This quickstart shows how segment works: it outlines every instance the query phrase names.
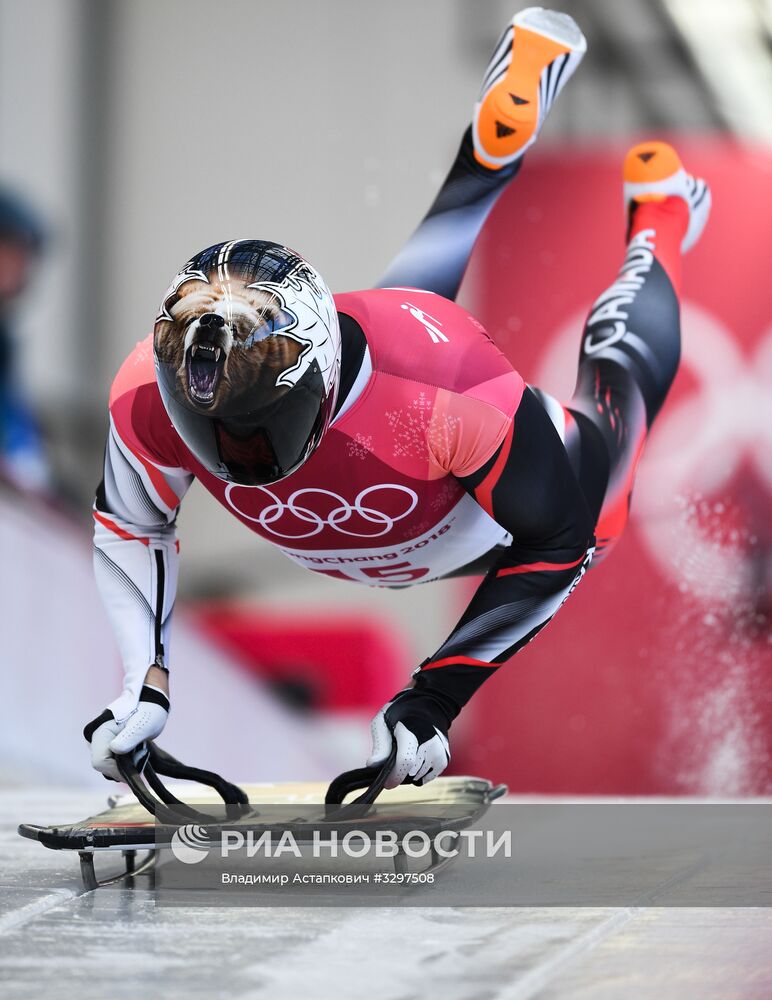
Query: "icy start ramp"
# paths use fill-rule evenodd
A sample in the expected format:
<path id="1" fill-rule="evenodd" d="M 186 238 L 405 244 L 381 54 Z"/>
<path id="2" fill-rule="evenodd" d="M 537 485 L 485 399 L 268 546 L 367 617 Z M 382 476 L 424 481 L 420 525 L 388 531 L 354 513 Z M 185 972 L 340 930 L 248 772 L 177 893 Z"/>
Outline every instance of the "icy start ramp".
<path id="1" fill-rule="evenodd" d="M 19 819 L 37 815 L 73 821 L 98 809 L 100 796 L 43 790 L 0 792 L 0 980 L 4 997 L 13 1000 L 29 997 L 132 1000 L 142 993 L 156 1000 L 219 996 L 273 1000 L 292 1000 L 303 995 L 340 1000 L 403 1000 L 411 996 L 442 996 L 444 1000 L 512 1000 L 530 997 L 600 1000 L 624 998 L 760 998 L 772 995 L 772 911 L 765 909 L 603 908 L 247 909 L 156 908 L 152 893 L 140 886 L 83 893 L 72 859 L 16 836 Z"/>

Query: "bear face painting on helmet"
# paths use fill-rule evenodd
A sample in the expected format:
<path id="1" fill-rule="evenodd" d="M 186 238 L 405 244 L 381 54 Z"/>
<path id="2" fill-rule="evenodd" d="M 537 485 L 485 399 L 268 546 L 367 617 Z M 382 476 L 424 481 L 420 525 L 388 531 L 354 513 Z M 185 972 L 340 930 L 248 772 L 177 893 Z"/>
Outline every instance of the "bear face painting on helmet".
<path id="1" fill-rule="evenodd" d="M 278 482 L 300 467 L 317 447 L 334 414 L 340 377 L 341 335 L 333 297 L 319 273 L 301 256 L 285 246 L 260 239 L 219 243 L 198 253 L 178 272 L 165 295 L 154 328 L 154 353 L 156 374 L 162 400 L 177 434 L 206 469 L 224 481 L 249 486 Z"/>

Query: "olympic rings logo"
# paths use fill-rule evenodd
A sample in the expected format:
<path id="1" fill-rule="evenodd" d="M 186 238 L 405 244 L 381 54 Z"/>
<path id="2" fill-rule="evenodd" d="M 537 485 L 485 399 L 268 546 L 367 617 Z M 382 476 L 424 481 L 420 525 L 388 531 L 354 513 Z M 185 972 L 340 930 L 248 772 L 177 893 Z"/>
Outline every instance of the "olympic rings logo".
<path id="1" fill-rule="evenodd" d="M 326 526 L 344 535 L 359 538 L 377 538 L 388 534 L 397 522 L 407 517 L 418 505 L 418 496 L 412 489 L 396 484 L 382 484 L 368 487 L 359 492 L 352 504 L 334 492 L 320 488 L 304 488 L 294 491 L 284 503 L 264 486 L 243 487 L 238 484 L 229 484 L 225 492 L 225 500 L 234 511 L 244 519 L 257 524 L 267 532 L 277 537 L 289 540 L 298 540 L 312 537 L 320 533 Z M 254 516 L 241 509 L 234 500 L 233 493 L 237 489 L 247 489 L 263 493 L 270 501 L 258 515 Z M 388 491 L 399 496 L 408 505 L 399 513 L 390 515 L 366 502 L 371 495 L 380 491 Z M 306 505 L 311 501 L 302 502 L 305 497 L 323 497 L 333 501 L 334 506 L 325 516 Z M 292 533 L 280 530 L 274 525 L 285 517 L 295 518 L 299 528 L 308 525 L 307 529 Z M 350 522 L 355 515 L 374 528 L 364 531 L 354 530 Z"/>

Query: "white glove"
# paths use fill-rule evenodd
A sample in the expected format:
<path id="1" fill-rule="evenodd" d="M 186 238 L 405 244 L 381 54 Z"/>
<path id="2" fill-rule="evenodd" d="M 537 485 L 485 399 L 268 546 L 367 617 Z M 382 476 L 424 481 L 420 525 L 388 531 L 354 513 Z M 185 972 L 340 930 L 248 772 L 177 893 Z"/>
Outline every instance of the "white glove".
<path id="1" fill-rule="evenodd" d="M 442 773 L 450 762 L 450 751 L 447 733 L 451 721 L 443 708 L 430 694 L 414 689 L 408 689 L 401 692 L 381 709 L 373 719 L 371 725 L 372 751 L 367 761 L 368 767 L 383 763 L 388 757 L 396 739 L 397 753 L 394 767 L 385 784 L 385 788 L 395 788 L 409 778 L 411 783 L 418 785 L 427 784 Z"/>
<path id="2" fill-rule="evenodd" d="M 84 728 L 84 736 L 91 745 L 91 762 L 93 767 L 107 778 L 117 781 L 122 781 L 114 756 L 137 750 L 134 762 L 138 765 L 146 753 L 146 741 L 157 738 L 164 729 L 169 713 L 169 699 L 160 689 L 145 684 L 142 689 L 138 705 L 127 717 L 119 722 L 108 709 Z"/>

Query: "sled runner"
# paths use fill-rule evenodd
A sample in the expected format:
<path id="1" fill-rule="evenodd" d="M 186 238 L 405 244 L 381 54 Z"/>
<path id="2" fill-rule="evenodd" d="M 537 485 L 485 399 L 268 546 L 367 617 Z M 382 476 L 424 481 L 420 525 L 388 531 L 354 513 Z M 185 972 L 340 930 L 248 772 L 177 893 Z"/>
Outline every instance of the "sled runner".
<path id="1" fill-rule="evenodd" d="M 144 767 L 136 768 L 129 754 L 117 757 L 118 769 L 134 795 L 108 798 L 108 809 L 76 823 L 52 826 L 20 824 L 19 835 L 38 841 L 49 849 L 78 851 L 84 891 L 120 882 L 133 886 L 136 876 L 152 875 L 161 847 L 168 847 L 173 832 L 183 825 L 203 826 L 210 841 L 217 841 L 224 828 L 258 835 L 269 830 L 288 831 L 302 844 L 314 829 L 373 828 L 386 825 L 393 829 L 460 830 L 470 825 L 485 813 L 490 803 L 506 793 L 506 786 L 473 777 L 438 778 L 425 788 L 406 784 L 389 792 L 375 805 L 393 766 L 396 749 L 383 765 L 361 768 L 340 774 L 327 788 L 321 783 L 256 784 L 240 788 L 213 772 L 187 766 L 150 742 Z M 97 878 L 94 856 L 103 852 L 122 852 L 125 869 L 110 877 Z M 161 776 L 177 779 L 187 784 L 174 786 L 176 793 L 193 795 L 192 782 L 210 789 L 205 793 L 195 790 L 196 807 L 185 802 L 161 781 Z M 406 871 L 407 857 L 398 852 L 392 860 L 396 871 Z M 449 863 L 433 852 L 427 872 Z M 356 790 L 361 794 L 351 802 L 343 801 Z M 137 854 L 147 852 L 138 865 Z M 298 817 L 300 806 L 305 815 Z"/>

